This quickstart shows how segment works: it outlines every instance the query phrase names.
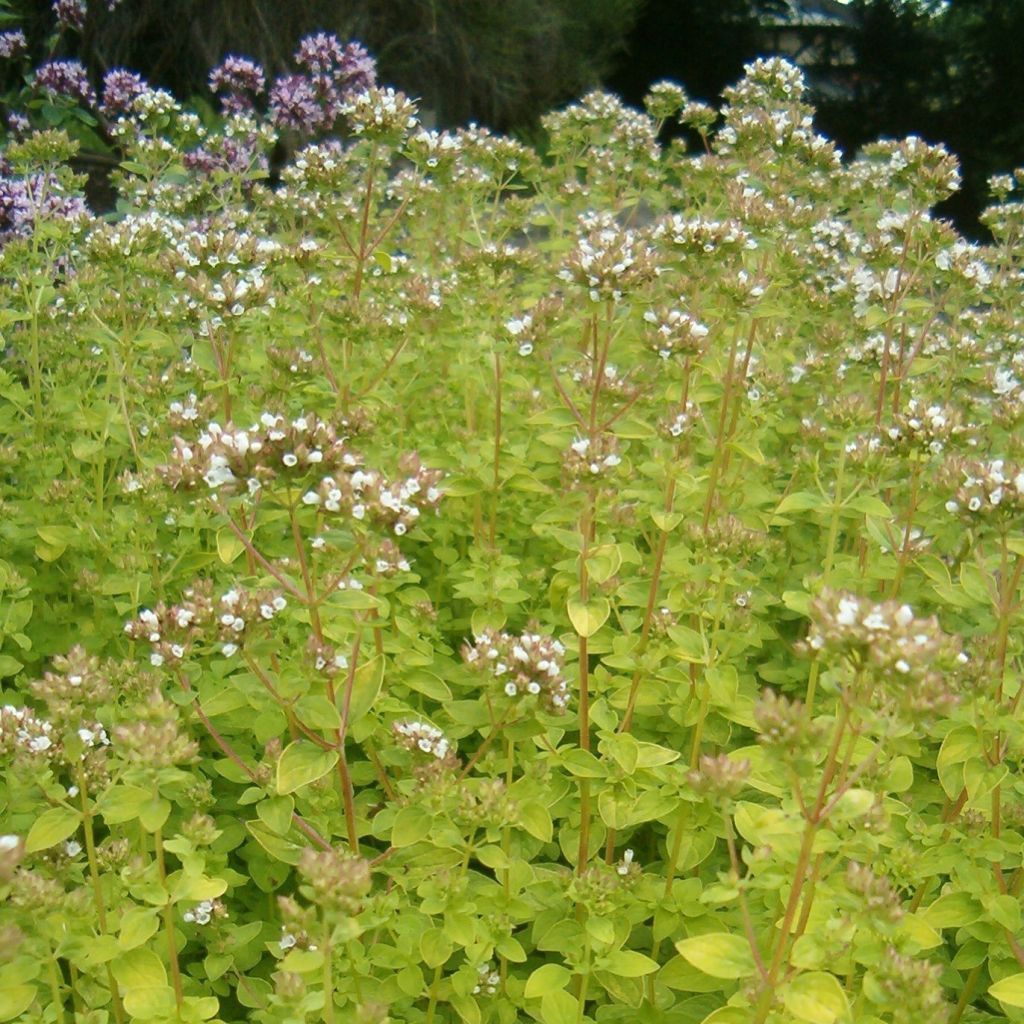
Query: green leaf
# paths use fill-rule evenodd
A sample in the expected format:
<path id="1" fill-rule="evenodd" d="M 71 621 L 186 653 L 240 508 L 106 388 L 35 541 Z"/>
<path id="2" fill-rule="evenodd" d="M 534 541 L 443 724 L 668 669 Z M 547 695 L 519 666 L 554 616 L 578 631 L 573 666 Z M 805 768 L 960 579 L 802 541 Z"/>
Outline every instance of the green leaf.
<path id="1" fill-rule="evenodd" d="M 44 812 L 33 822 L 25 842 L 25 853 L 33 853 L 53 846 L 71 836 L 77 829 L 82 818 L 78 811 L 61 807 L 55 807 Z"/>
<path id="2" fill-rule="evenodd" d="M 452 943 L 445 935 L 441 928 L 432 928 L 424 932 L 420 938 L 419 949 L 424 962 L 429 968 L 435 968 L 444 964 L 452 954 L 454 947 Z"/>
<path id="3" fill-rule="evenodd" d="M 420 807 L 413 805 L 401 809 L 396 816 L 391 830 L 391 843 L 394 847 L 399 848 L 412 845 L 427 837 L 433 827 L 433 818 Z"/>
<path id="4" fill-rule="evenodd" d="M 573 599 L 569 600 L 567 604 L 568 615 L 576 632 L 582 637 L 590 637 L 602 627 L 610 615 L 610 603 L 605 597 L 597 597 L 586 603 Z"/>
<path id="5" fill-rule="evenodd" d="M 587 558 L 587 570 L 592 580 L 599 584 L 603 584 L 619 571 L 622 561 L 622 556 L 618 546 L 614 543 L 591 548 Z"/>
<path id="6" fill-rule="evenodd" d="M 532 836 L 544 842 L 551 842 L 553 834 L 553 825 L 551 816 L 546 807 L 537 801 L 526 801 L 519 805 L 518 820 L 519 825 Z"/>
<path id="7" fill-rule="evenodd" d="M 341 712 L 350 725 L 368 712 L 379 695 L 384 677 L 385 658 L 381 653 L 376 655 L 356 668 L 351 695 L 346 708 L 345 687 L 341 687 Z"/>
<path id="8" fill-rule="evenodd" d="M 152 794 L 149 790 L 139 787 L 124 785 L 115 785 L 106 791 L 99 799 L 97 809 L 103 816 L 107 824 L 121 824 L 138 818 L 142 809 L 152 798 Z"/>
<path id="9" fill-rule="evenodd" d="M 782 990 L 783 1000 L 787 1010 L 796 1018 L 809 1024 L 828 1024 L 848 1018 L 850 1010 L 845 992 L 836 978 L 827 972 L 815 972 L 799 975 Z"/>
<path id="10" fill-rule="evenodd" d="M 549 993 L 564 990 L 568 985 L 572 977 L 571 972 L 563 966 L 554 964 L 545 964 L 532 972 L 526 983 L 523 994 L 527 998 L 539 998 Z"/>
<path id="11" fill-rule="evenodd" d="M 292 814 L 294 810 L 294 799 L 290 796 L 278 796 L 261 801 L 256 808 L 257 814 L 261 821 L 274 833 L 284 836 L 290 831 L 292 824 Z"/>
<path id="12" fill-rule="evenodd" d="M 296 844 L 274 833 L 259 821 L 249 821 L 245 823 L 247 829 L 265 851 L 281 862 L 293 865 L 297 864 L 302 851 L 303 847 Z"/>
<path id="13" fill-rule="evenodd" d="M 324 750 L 307 741 L 297 740 L 289 744 L 282 753 L 277 763 L 277 792 L 282 795 L 294 792 L 328 774 L 337 764 L 339 756 L 337 750 Z"/>
<path id="14" fill-rule="evenodd" d="M 141 988 L 159 987 L 166 984 L 167 976 L 163 963 L 156 953 L 147 949 L 136 949 L 123 954 L 112 963 L 112 971 L 115 979 L 122 988 L 126 990 Z"/>
<path id="15" fill-rule="evenodd" d="M 1001 1002 L 1013 1007 L 1024 1008 L 1024 973 L 1018 973 L 999 980 L 989 988 L 989 994 Z"/>
<path id="16" fill-rule="evenodd" d="M 245 546 L 230 527 L 222 527 L 216 535 L 216 542 L 218 555 L 222 563 L 231 564 L 245 550 Z"/>
<path id="17" fill-rule="evenodd" d="M 685 512 L 680 511 L 676 512 L 667 512 L 662 509 L 655 509 L 651 511 L 651 517 L 656 526 L 663 532 L 668 533 L 672 532 L 684 518 Z"/>
<path id="18" fill-rule="evenodd" d="M 784 515 L 790 512 L 799 512 L 820 509 L 828 503 L 821 495 L 811 492 L 795 492 L 784 497 L 775 510 L 775 515 Z"/>
<path id="19" fill-rule="evenodd" d="M 28 985 L 11 985 L 0 987 L 0 1021 L 8 1021 L 20 1017 L 29 1007 L 35 998 L 36 990 L 34 986 Z"/>
<path id="20" fill-rule="evenodd" d="M 541 1019 L 544 1024 L 579 1024 L 578 1004 L 575 998 L 563 990 L 549 991 L 541 997 Z"/>
<path id="21" fill-rule="evenodd" d="M 9 655 L 0 655 L 0 678 L 4 678 L 12 676 L 16 674 L 24 667 L 23 663 Z"/>
<path id="22" fill-rule="evenodd" d="M 712 977 L 730 980 L 751 977 L 756 969 L 748 942 L 739 936 L 723 932 L 717 932 L 692 937 L 676 942 L 675 947 L 686 960 L 703 973 Z"/>
<path id="23" fill-rule="evenodd" d="M 639 952 L 630 950 L 618 950 L 607 955 L 604 959 L 602 969 L 620 977 L 631 978 L 644 976 L 658 970 L 659 966 L 657 961 Z"/>
<path id="24" fill-rule="evenodd" d="M 120 933 L 118 937 L 118 944 L 122 950 L 132 950 L 146 942 L 159 929 L 158 911 L 154 908 L 133 907 L 126 911 L 121 919 Z"/>

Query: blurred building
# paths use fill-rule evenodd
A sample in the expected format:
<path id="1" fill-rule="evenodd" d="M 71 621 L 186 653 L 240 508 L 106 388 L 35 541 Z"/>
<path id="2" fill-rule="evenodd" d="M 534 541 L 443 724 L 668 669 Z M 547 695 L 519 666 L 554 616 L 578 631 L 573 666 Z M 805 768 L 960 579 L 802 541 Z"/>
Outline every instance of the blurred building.
<path id="1" fill-rule="evenodd" d="M 854 99 L 855 93 L 857 56 L 853 43 L 858 18 L 848 5 L 837 0 L 764 0 L 759 5 L 758 17 L 764 51 L 787 57 L 803 69 L 811 86 L 820 98 L 830 100 Z"/>

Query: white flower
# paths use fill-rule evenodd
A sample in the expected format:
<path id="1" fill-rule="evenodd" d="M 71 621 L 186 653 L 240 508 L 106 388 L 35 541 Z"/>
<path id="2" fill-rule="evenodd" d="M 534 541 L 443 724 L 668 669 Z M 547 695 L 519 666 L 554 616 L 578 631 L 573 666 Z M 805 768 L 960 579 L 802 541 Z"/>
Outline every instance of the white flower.
<path id="1" fill-rule="evenodd" d="M 5 835 L 0 835 L 0 853 L 13 851 L 20 845 L 20 839 L 17 835 L 7 834 Z"/>

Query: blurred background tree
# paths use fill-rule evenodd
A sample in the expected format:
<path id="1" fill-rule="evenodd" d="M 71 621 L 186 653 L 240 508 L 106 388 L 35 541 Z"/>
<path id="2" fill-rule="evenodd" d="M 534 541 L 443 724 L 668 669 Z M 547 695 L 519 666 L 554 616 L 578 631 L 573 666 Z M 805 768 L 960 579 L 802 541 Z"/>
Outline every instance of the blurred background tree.
<path id="1" fill-rule="evenodd" d="M 325 31 L 362 42 L 377 60 L 380 80 L 419 98 L 441 125 L 457 125 L 473 119 L 503 130 L 535 121 L 539 114 L 597 84 L 611 68 L 632 28 L 642 0 L 300 0 L 122 0 L 110 11 L 106 0 L 88 2 L 83 32 L 53 36 L 52 0 L 9 0 L 1 5 L 26 32 L 34 56 L 76 56 L 87 66 L 95 82 L 109 68 L 122 66 L 141 72 L 150 82 L 183 97 L 205 94 L 208 71 L 230 53 L 259 59 L 271 77 L 288 69 L 298 41 L 310 32 Z"/>
<path id="2" fill-rule="evenodd" d="M 740 78 L 744 62 L 780 50 L 807 69 L 821 129 L 851 155 L 873 138 L 919 134 L 930 142 L 944 142 L 963 161 L 964 189 L 940 210 L 969 235 L 980 232 L 975 216 L 984 204 L 987 176 L 1024 163 L 1024 0 L 479 0 L 119 0 L 88 0 L 83 31 L 55 34 L 54 0 L 0 0 L 0 21 L 24 27 L 35 59 L 69 55 L 83 60 L 96 84 L 109 67 L 127 66 L 181 97 L 207 97 L 208 70 L 230 53 L 260 59 L 271 77 L 286 70 L 300 37 L 320 29 L 362 42 L 377 59 L 380 79 L 418 98 L 427 119 L 447 128 L 474 120 L 498 130 L 536 133 L 539 115 L 602 84 L 639 106 L 650 83 L 667 77 L 681 82 L 693 97 L 714 102 L 724 87 Z M 7 88 L 20 84 L 14 67 L 7 68 Z"/>

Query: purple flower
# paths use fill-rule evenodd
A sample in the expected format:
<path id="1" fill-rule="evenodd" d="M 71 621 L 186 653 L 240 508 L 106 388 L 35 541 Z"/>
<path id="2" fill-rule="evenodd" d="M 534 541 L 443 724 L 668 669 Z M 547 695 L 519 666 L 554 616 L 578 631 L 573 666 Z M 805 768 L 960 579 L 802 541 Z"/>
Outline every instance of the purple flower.
<path id="1" fill-rule="evenodd" d="M 0 245 L 5 244 L 11 237 L 30 235 L 32 222 L 32 207 L 27 189 L 23 180 L 8 178 L 0 178 Z"/>
<path id="2" fill-rule="evenodd" d="M 230 56 L 210 72 L 209 85 L 211 91 L 220 97 L 222 107 L 226 113 L 238 113 L 252 108 L 252 97 L 263 93 L 267 84 L 263 67 L 246 57 Z"/>
<path id="3" fill-rule="evenodd" d="M 338 65 L 343 61 L 345 51 L 336 35 L 321 32 L 302 39 L 294 58 L 297 64 L 313 74 L 333 74 Z"/>
<path id="4" fill-rule="evenodd" d="M 104 77 L 101 109 L 105 115 L 114 116 L 131 113 L 136 98 L 146 90 L 147 85 L 140 75 L 123 68 L 111 69 Z"/>
<path id="5" fill-rule="evenodd" d="M 0 58 L 13 59 L 24 55 L 27 51 L 27 42 L 24 33 L 20 30 L 16 30 L 0 33 Z"/>
<path id="6" fill-rule="evenodd" d="M 10 112 L 7 118 L 7 125 L 9 133 L 16 138 L 23 138 L 31 132 L 32 126 L 28 118 L 24 115 L 18 112 Z"/>
<path id="7" fill-rule="evenodd" d="M 88 211 L 82 199 L 77 196 L 69 196 L 60 191 L 55 178 L 51 175 L 35 174 L 28 178 L 16 178 L 0 177 L 0 247 L 13 238 L 30 236 L 36 222 L 44 219 L 72 221 L 79 221 L 88 216 Z"/>
<path id="8" fill-rule="evenodd" d="M 295 74 L 279 77 L 270 90 L 269 101 L 271 118 L 276 127 L 284 129 L 292 129 L 301 134 L 310 135 L 324 127 L 324 112 L 317 92 L 310 80 L 304 76 Z"/>
<path id="9" fill-rule="evenodd" d="M 84 27 L 86 15 L 86 6 L 84 0 L 53 0 L 52 7 L 53 12 L 61 29 L 81 31 Z"/>
<path id="10" fill-rule="evenodd" d="M 88 106 L 96 106 L 97 98 L 89 83 L 86 70 L 78 60 L 56 60 L 45 63 L 38 68 L 35 75 L 35 85 L 52 95 L 63 96 L 77 100 Z"/>
<path id="11" fill-rule="evenodd" d="M 376 86 L 376 63 L 364 47 L 356 42 L 349 42 L 346 47 L 335 78 L 343 92 L 361 92 Z"/>

